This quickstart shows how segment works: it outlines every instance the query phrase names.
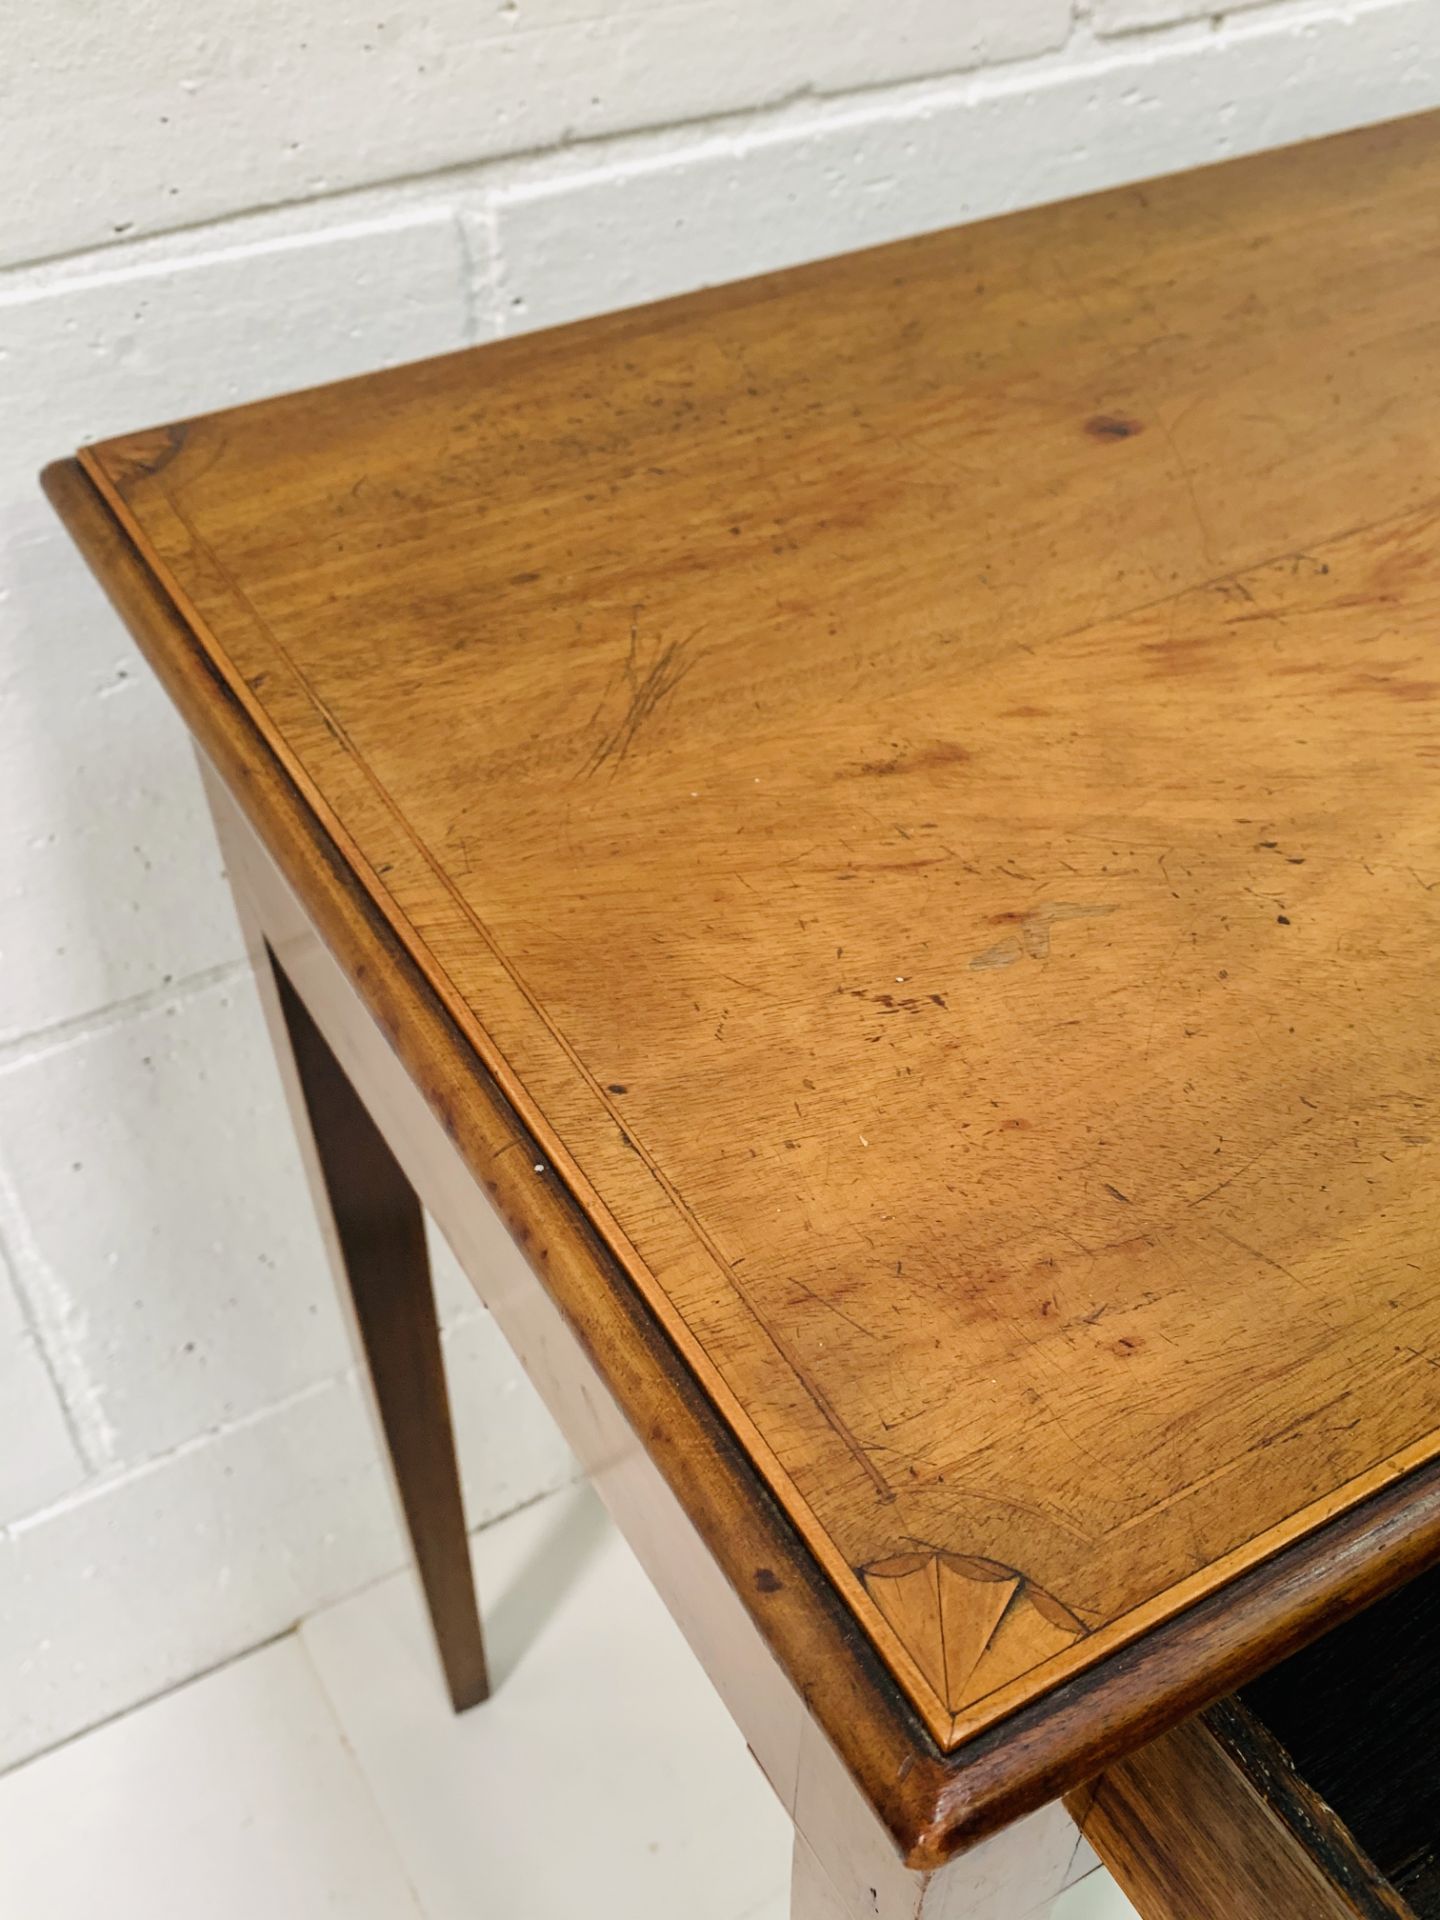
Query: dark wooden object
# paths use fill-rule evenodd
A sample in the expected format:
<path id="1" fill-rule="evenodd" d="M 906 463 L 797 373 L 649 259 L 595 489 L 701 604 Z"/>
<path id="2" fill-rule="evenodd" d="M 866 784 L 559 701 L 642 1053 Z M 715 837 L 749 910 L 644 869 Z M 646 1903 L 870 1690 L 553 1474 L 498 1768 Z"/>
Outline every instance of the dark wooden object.
<path id="1" fill-rule="evenodd" d="M 1066 1799 L 1071 1813 L 1146 1920 L 1440 1920 L 1440 1571 L 1431 1571 L 1300 1652 L 1230 1698 L 1132 1754 Z"/>
<path id="2" fill-rule="evenodd" d="M 467 1538 L 422 1209 L 404 1174 L 273 954 L 270 962 L 339 1246 L 358 1329 L 451 1699 L 458 1711 L 484 1700 L 490 1688 Z"/>
<path id="3" fill-rule="evenodd" d="M 1336 1812 L 1394 1887 L 1421 1915 L 1440 1916 L 1440 1570 L 1432 1571 L 1243 1689 L 1240 1701 L 1290 1756 L 1296 1773 Z"/>

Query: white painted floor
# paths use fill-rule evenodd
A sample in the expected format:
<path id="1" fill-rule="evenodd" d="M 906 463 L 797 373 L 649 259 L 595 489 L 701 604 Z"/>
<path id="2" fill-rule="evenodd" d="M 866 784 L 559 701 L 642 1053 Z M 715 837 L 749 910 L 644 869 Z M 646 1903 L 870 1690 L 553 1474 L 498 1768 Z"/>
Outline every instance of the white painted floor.
<path id="1" fill-rule="evenodd" d="M 457 1720 L 443 1698 L 414 1580 L 398 1575 L 304 1622 L 296 1633 L 0 1777 L 0 1916 L 21 1920 L 421 1920 L 783 1920 L 788 1912 L 789 1824 L 680 1635 L 587 1488 L 552 1496 L 476 1536 L 475 1551 L 497 1691 L 490 1702 Z M 1055 1920 L 1129 1920 L 1134 1911 L 1100 1872 L 1066 1894 Z"/>

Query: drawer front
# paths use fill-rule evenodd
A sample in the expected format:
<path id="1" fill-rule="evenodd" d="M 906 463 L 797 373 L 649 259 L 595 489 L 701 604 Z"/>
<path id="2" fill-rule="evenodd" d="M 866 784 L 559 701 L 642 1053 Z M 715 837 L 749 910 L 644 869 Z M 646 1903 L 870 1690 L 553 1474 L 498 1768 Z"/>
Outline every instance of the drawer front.
<path id="1" fill-rule="evenodd" d="M 1138 1751 L 1066 1798 L 1067 1808 L 1145 1920 L 1440 1920 L 1440 1569 L 1354 1619 L 1237 1694 Z"/>

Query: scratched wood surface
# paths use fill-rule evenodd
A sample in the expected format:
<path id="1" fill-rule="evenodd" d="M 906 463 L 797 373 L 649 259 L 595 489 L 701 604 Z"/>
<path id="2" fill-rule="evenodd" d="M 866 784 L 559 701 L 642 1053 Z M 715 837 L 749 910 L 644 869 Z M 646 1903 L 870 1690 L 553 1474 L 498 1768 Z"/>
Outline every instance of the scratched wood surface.
<path id="1" fill-rule="evenodd" d="M 942 235 L 109 443 L 85 467 L 547 1150 L 542 1174 L 570 1187 L 635 1279 L 943 1748 L 955 1745 L 1440 1450 L 1440 1304 L 1433 1218 L 1440 1055 L 1433 958 L 1440 929 L 1440 532 L 1440 122 L 1430 117 Z"/>

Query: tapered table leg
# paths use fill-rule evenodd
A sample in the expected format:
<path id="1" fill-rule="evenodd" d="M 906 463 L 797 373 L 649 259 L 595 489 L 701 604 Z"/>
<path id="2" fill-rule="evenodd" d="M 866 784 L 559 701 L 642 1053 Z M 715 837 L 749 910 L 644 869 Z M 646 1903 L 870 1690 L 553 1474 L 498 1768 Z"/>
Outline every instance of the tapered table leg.
<path id="1" fill-rule="evenodd" d="M 388 1450 L 452 1701 L 457 1711 L 483 1700 L 488 1692 L 486 1660 L 470 1559 L 421 1207 L 412 1188 L 303 1003 L 267 947 L 260 958 L 270 968 L 324 1191 Z"/>

